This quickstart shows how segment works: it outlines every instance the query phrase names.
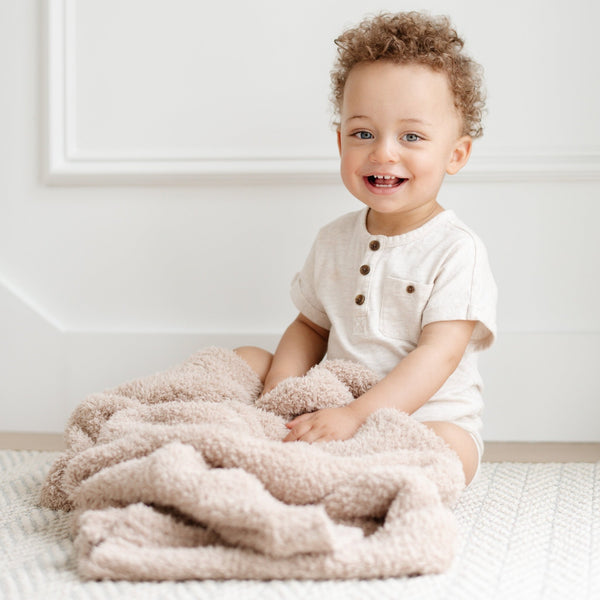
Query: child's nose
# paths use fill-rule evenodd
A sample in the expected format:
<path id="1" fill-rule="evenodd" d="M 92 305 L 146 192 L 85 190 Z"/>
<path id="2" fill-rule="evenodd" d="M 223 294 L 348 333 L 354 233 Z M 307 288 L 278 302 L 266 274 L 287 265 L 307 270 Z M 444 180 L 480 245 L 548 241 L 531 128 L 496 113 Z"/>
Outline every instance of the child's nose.
<path id="1" fill-rule="evenodd" d="M 370 157 L 372 162 L 383 164 L 384 163 L 394 163 L 398 161 L 400 155 L 397 142 L 395 140 L 387 138 L 381 138 L 374 144 Z"/>

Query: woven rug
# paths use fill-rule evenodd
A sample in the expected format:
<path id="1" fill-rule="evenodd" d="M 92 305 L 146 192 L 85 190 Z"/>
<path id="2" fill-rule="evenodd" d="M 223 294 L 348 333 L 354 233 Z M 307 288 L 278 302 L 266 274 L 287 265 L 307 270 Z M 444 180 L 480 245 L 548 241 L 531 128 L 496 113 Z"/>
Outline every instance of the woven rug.
<path id="1" fill-rule="evenodd" d="M 453 567 L 443 575 L 369 581 L 275 581 L 271 582 L 239 581 L 194 581 L 179 583 L 81 582 L 74 571 L 72 546 L 68 527 L 69 515 L 40 508 L 36 504 L 41 484 L 57 452 L 0 451 L 0 598 L 8 600 L 122 599 L 149 600 L 167 598 L 171 600 L 267 600 L 301 598 L 305 600 L 385 600 L 420 599 L 477 600 L 600 599 L 600 463 L 534 464 L 500 463 L 483 465 L 481 475 L 464 494 L 455 509 L 460 529 L 460 546 Z"/>

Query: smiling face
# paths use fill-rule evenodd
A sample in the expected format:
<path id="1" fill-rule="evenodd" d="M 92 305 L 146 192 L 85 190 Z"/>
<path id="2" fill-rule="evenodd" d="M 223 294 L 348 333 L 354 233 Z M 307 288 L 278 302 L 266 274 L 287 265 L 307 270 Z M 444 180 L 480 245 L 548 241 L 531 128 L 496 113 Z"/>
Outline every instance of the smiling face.
<path id="1" fill-rule="evenodd" d="M 360 63 L 351 70 L 344 88 L 338 142 L 341 159 L 341 173 L 344 184 L 351 193 L 370 208 L 367 225 L 372 234 L 396 235 L 416 228 L 442 210 L 436 199 L 445 174 L 455 174 L 469 159 L 472 138 L 460 135 L 461 123 L 445 74 L 417 64 L 395 64 L 384 60 L 371 63 Z"/>

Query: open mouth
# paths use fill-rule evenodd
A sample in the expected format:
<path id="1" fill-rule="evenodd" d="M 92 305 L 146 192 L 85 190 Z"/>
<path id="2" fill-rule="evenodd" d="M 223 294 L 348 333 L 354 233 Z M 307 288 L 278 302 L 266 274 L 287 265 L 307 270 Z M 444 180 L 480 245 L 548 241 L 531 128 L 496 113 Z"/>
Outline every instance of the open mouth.
<path id="1" fill-rule="evenodd" d="M 403 184 L 406 180 L 405 178 L 401 178 L 393 176 L 385 175 L 370 175 L 365 178 L 371 186 L 376 188 L 385 189 L 396 188 Z"/>

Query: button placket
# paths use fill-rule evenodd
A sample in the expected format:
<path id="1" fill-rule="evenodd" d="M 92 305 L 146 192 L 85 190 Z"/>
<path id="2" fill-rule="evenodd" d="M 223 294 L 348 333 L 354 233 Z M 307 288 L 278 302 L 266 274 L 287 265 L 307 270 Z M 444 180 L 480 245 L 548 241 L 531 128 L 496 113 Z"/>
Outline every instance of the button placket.
<path id="1" fill-rule="evenodd" d="M 382 248 L 382 242 L 372 238 L 367 240 L 364 246 L 364 253 L 361 261 L 356 268 L 355 274 L 356 280 L 356 294 L 353 300 L 354 308 L 353 331 L 355 335 L 367 335 L 370 327 L 369 322 L 372 317 L 368 314 L 369 296 L 371 289 L 371 281 L 375 275 L 376 265 L 381 257 L 381 253 L 377 252 Z"/>
<path id="2" fill-rule="evenodd" d="M 358 286 L 359 290 L 364 289 L 365 283 L 368 290 L 370 283 L 363 280 L 365 277 L 371 273 L 372 269 L 371 265 L 372 261 L 371 257 L 367 255 L 363 264 L 359 268 L 359 273 L 363 277 L 359 278 Z M 365 293 L 359 293 L 355 296 L 354 301 L 357 306 L 363 306 L 365 303 L 367 298 Z M 369 242 L 368 247 L 371 252 L 376 252 L 381 248 L 381 244 L 379 240 L 374 239 Z"/>

